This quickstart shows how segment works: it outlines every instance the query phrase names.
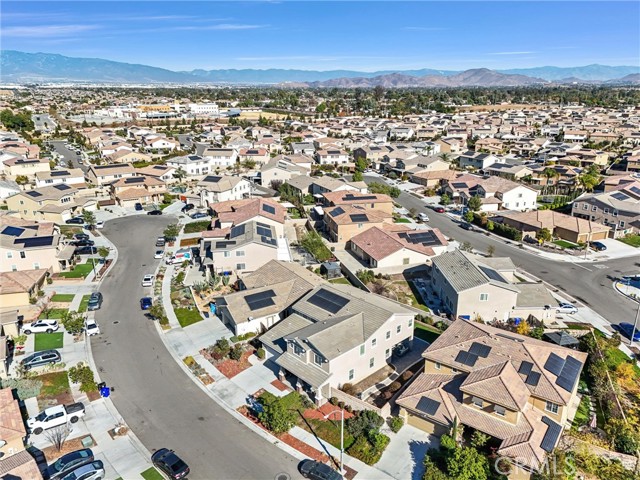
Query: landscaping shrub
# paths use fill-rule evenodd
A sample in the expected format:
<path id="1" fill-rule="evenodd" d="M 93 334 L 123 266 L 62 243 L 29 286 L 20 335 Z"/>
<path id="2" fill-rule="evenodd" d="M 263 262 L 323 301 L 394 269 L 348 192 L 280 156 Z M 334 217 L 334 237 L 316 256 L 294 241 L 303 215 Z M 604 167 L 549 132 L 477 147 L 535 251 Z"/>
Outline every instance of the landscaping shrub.
<path id="1" fill-rule="evenodd" d="M 341 390 L 345 393 L 349 395 L 355 395 L 355 389 L 352 383 L 346 383 L 342 385 Z"/>
<path id="2" fill-rule="evenodd" d="M 389 426 L 391 430 L 395 433 L 396 433 L 402 428 L 404 424 L 404 420 L 400 417 L 391 417 L 389 420 Z"/>
<path id="3" fill-rule="evenodd" d="M 263 406 L 263 411 L 259 413 L 258 417 L 262 424 L 271 431 L 276 434 L 284 433 L 291 429 L 295 423 L 295 413 L 287 409 L 285 397 L 276 397 L 272 394 L 266 395 L 267 391 L 257 399 Z"/>
<path id="4" fill-rule="evenodd" d="M 329 398 L 329 403 L 337 407 L 338 401 L 337 397 L 333 396 Z"/>
<path id="5" fill-rule="evenodd" d="M 384 423 L 384 419 L 376 413 L 370 410 L 362 410 L 355 416 L 346 421 L 346 428 L 351 435 L 358 437 L 372 432 L 376 434 Z"/>
<path id="6" fill-rule="evenodd" d="M 395 381 L 389 385 L 388 390 L 392 392 L 397 392 L 402 386 L 401 382 Z"/>
<path id="7" fill-rule="evenodd" d="M 184 227 L 184 234 L 196 233 L 208 230 L 211 223 L 209 219 L 204 221 L 193 222 L 187 223 Z"/>
<path id="8" fill-rule="evenodd" d="M 301 241 L 300 240 L 300 245 L 306 249 L 318 262 L 324 262 L 332 258 L 333 256 L 327 247 L 324 243 L 320 235 L 314 230 L 303 237 Z"/>
<path id="9" fill-rule="evenodd" d="M 386 435 L 380 434 L 378 433 L 373 436 L 371 442 L 367 437 L 363 436 L 358 437 L 352 446 L 347 451 L 349 455 L 360 460 L 369 465 L 373 465 L 378 462 L 390 440 Z"/>
<path id="10" fill-rule="evenodd" d="M 80 362 L 75 366 L 70 368 L 68 372 L 69 378 L 73 383 L 80 383 L 80 391 L 85 392 L 91 392 L 99 390 L 94 379 L 94 374 L 90 367 L 84 363 Z"/>
<path id="11" fill-rule="evenodd" d="M 19 400 L 26 400 L 24 399 L 35 397 L 39 395 L 43 385 L 42 381 L 34 379 L 28 379 L 9 378 L 5 379 L 0 379 L 0 388 L 6 388 L 15 389 Z"/>
<path id="12" fill-rule="evenodd" d="M 72 312 L 66 311 L 61 318 L 61 322 L 67 332 L 73 335 L 77 335 L 81 333 L 84 329 L 84 317 L 81 313 L 77 312 Z"/>
<path id="13" fill-rule="evenodd" d="M 261 347 L 262 348 L 258 348 L 256 352 L 257 357 L 262 360 L 263 359 L 264 359 L 266 355 L 265 350 L 265 349 Z"/>
<path id="14" fill-rule="evenodd" d="M 236 343 L 240 341 L 239 337 L 234 335 L 235 336 L 230 337 L 230 342 L 232 343 Z"/>
<path id="15" fill-rule="evenodd" d="M 406 371 L 401 374 L 401 380 L 405 382 L 412 378 L 413 374 L 414 373 L 409 370 Z"/>
<path id="16" fill-rule="evenodd" d="M 239 361 L 242 357 L 244 350 L 241 345 L 237 345 L 230 349 L 229 355 L 230 359 L 237 361 Z"/>

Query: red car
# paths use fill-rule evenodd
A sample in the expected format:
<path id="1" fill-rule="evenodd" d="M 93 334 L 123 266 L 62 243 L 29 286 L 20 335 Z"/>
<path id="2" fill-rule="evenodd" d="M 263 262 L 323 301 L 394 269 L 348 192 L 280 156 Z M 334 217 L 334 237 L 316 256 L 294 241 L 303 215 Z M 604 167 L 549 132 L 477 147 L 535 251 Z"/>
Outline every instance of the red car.
<path id="1" fill-rule="evenodd" d="M 438 213 L 445 213 L 445 209 L 444 208 L 440 206 L 436 206 L 435 208 L 434 206 L 434 211 Z"/>

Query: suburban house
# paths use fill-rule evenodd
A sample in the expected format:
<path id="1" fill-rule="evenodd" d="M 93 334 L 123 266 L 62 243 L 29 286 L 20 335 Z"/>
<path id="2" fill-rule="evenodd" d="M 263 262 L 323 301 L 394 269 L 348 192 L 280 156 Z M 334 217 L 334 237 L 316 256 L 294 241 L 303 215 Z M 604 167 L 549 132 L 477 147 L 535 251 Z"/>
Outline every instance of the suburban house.
<path id="1" fill-rule="evenodd" d="M 293 142 L 290 144 L 291 150 L 294 154 L 300 154 L 307 155 L 311 156 L 315 154 L 315 148 L 313 142 Z"/>
<path id="2" fill-rule="evenodd" d="M 294 160 L 286 155 L 279 155 L 263 165 L 260 171 L 260 181 L 262 186 L 270 187 L 273 181 L 278 181 L 287 182 L 294 177 L 301 176 L 306 176 L 310 174 L 311 168 Z"/>
<path id="3" fill-rule="evenodd" d="M 523 238 L 529 237 L 536 238 L 536 234 L 541 230 L 546 228 L 554 237 L 576 243 L 585 243 L 604 239 L 608 238 L 610 227 L 604 225 L 587 219 L 572 216 L 551 210 L 536 210 L 528 212 L 509 212 L 502 215 L 500 219 L 495 220 L 515 228 L 522 232 Z"/>
<path id="4" fill-rule="evenodd" d="M 263 165 L 267 163 L 271 157 L 268 150 L 263 148 L 249 148 L 245 149 L 241 149 L 239 152 L 239 158 L 242 162 L 246 161 L 250 161 L 255 162 L 256 165 Z"/>
<path id="5" fill-rule="evenodd" d="M 36 184 L 36 188 L 59 184 L 65 184 L 72 185 L 76 188 L 86 188 L 84 172 L 78 168 L 79 169 L 62 170 L 54 170 L 35 173 Z"/>
<path id="6" fill-rule="evenodd" d="M 34 269 L 30 270 L 0 272 L 0 306 L 3 311 L 8 310 L 16 310 L 21 314 L 23 309 L 28 309 L 30 306 L 30 298 L 37 298 L 37 292 L 42 289 L 48 274 L 47 270 L 43 269 Z"/>
<path id="7" fill-rule="evenodd" d="M 488 167 L 500 161 L 499 158 L 494 155 L 486 153 L 471 151 L 467 151 L 458 157 L 460 168 L 466 169 L 467 168 L 473 168 L 477 170 L 483 170 Z"/>
<path id="8" fill-rule="evenodd" d="M 428 229 L 412 230 L 405 225 L 385 224 L 381 227 L 373 227 L 352 237 L 348 244 L 348 249 L 370 268 L 391 269 L 404 269 L 430 262 L 431 258 L 447 251 L 448 243 L 446 239 L 438 229 Z"/>
<path id="9" fill-rule="evenodd" d="M 349 182 L 343 179 L 338 179 L 328 176 L 323 176 L 321 177 L 313 177 L 312 182 L 309 188 L 309 192 L 317 198 L 320 198 L 323 193 L 334 191 L 344 191 L 348 190 L 363 193 L 365 193 L 369 190 L 365 182 Z"/>
<path id="10" fill-rule="evenodd" d="M 143 148 L 147 151 L 157 151 L 170 152 L 180 147 L 179 141 L 169 138 L 163 137 L 159 135 L 155 134 L 146 135 L 142 138 L 142 142 Z"/>
<path id="11" fill-rule="evenodd" d="M 540 284 L 528 282 L 518 282 L 515 273 L 516 268 L 510 258 L 482 257 L 455 249 L 433 258 L 430 279 L 431 287 L 442 303 L 442 309 L 455 318 L 480 319 L 486 321 L 533 317 L 539 321 L 551 320 L 555 312 L 550 306 L 556 303 L 550 293 Z"/>
<path id="12" fill-rule="evenodd" d="M 502 330 L 480 323 L 457 320 L 427 348 L 423 355 L 425 362 L 424 372 L 418 374 L 395 401 L 400 407 L 400 415 L 408 424 L 438 436 L 449 432 L 452 424 L 457 422 L 465 427 L 480 431 L 501 441 L 496 455 L 510 457 L 526 469 L 537 470 L 558 444 L 564 428 L 568 427 L 575 414 L 579 401 L 577 391 L 580 373 L 586 360 L 586 354 L 535 339 Z"/>
<path id="13" fill-rule="evenodd" d="M 231 227 L 240 225 L 253 220 L 260 222 L 274 228 L 278 238 L 284 237 L 284 225 L 286 213 L 286 209 L 280 204 L 272 200 L 259 198 L 253 199 L 233 200 L 217 203 L 211 206 L 214 217 L 212 223 L 213 231 L 203 232 L 203 234 L 213 234 L 219 236 L 216 230 L 222 230 L 228 232 Z"/>
<path id="14" fill-rule="evenodd" d="M 209 166 L 217 168 L 224 168 L 235 165 L 238 158 L 238 154 L 236 150 L 231 148 L 218 148 L 208 147 L 202 152 L 202 157 L 209 161 Z"/>
<path id="15" fill-rule="evenodd" d="M 107 185 L 121 178 L 133 177 L 136 173 L 134 167 L 130 164 L 110 164 L 106 165 L 91 165 L 86 173 L 86 179 L 92 184 L 100 186 Z"/>
<path id="16" fill-rule="evenodd" d="M 611 228 L 610 234 L 614 238 L 622 237 L 630 233 L 640 233 L 640 180 L 632 183 L 621 184 L 619 189 L 601 193 L 586 193 L 573 201 L 572 215 L 601 223 Z"/>
<path id="17" fill-rule="evenodd" d="M 333 164 L 347 164 L 349 161 L 349 154 L 345 151 L 339 148 L 333 147 L 329 147 L 326 149 L 321 149 L 316 152 L 316 159 L 318 163 L 322 165 Z"/>
<path id="18" fill-rule="evenodd" d="M 482 200 L 482 204 L 481 211 L 493 211 L 499 208 L 509 210 L 523 211 L 535 209 L 538 192 L 532 188 L 512 181 L 504 178 L 493 176 L 479 181 L 476 190 L 468 192 L 471 196 L 478 195 Z M 463 193 L 462 196 L 466 204 L 470 197 Z"/>
<path id="19" fill-rule="evenodd" d="M 106 157 L 110 162 L 123 164 L 121 163 L 146 162 L 151 162 L 153 158 L 149 155 L 133 150 L 123 148 L 115 151 L 115 152 L 106 155 Z"/>
<path id="20" fill-rule="evenodd" d="M 393 354 L 393 348 L 400 343 L 411 345 L 413 338 L 413 319 L 419 311 L 398 302 L 350 286 L 338 284 L 324 284 L 316 287 L 290 307 L 290 314 L 260 337 L 269 358 L 279 366 L 281 379 L 287 377 L 299 391 L 308 393 L 318 405 L 324 404 L 332 395 L 332 391 L 346 384 L 356 384 L 386 366 Z"/>
<path id="21" fill-rule="evenodd" d="M 216 203 L 234 200 L 240 200 L 249 196 L 251 192 L 251 183 L 243 177 L 235 176 L 218 176 L 208 175 L 196 185 L 199 192 L 201 206 L 211 206 Z"/>
<path id="22" fill-rule="evenodd" d="M 285 262 L 272 260 L 254 271 L 240 276 L 239 283 L 241 287 L 240 291 L 227 295 L 216 300 L 216 312 L 223 322 L 238 336 L 249 332 L 262 333 L 277 323 L 289 314 L 288 308 L 315 287 L 326 282 L 322 278 L 296 262 Z"/>
<path id="23" fill-rule="evenodd" d="M 22 191 L 21 187 L 15 181 L 11 180 L 0 180 L 0 200 L 3 200 Z"/>
<path id="24" fill-rule="evenodd" d="M 17 212 L 22 219 L 29 220 L 49 221 L 60 224 L 75 215 L 79 214 L 84 210 L 95 210 L 97 203 L 95 199 L 79 196 L 77 188 L 64 184 L 54 185 L 21 192 L 6 199 L 8 210 Z"/>
<path id="25" fill-rule="evenodd" d="M 112 198 L 120 207 L 133 207 L 136 203 L 147 204 L 158 204 L 162 203 L 163 196 L 167 191 L 165 182 L 157 178 L 148 176 L 135 176 L 120 179 L 110 184 L 110 193 Z"/>
<path id="26" fill-rule="evenodd" d="M 422 185 L 428 188 L 437 188 L 458 177 L 460 173 L 450 169 L 438 170 L 432 171 L 424 170 L 420 170 L 416 172 L 410 173 L 410 181 L 414 183 Z"/>
<path id="27" fill-rule="evenodd" d="M 187 176 L 198 176 L 208 174 L 216 170 L 210 157 L 204 157 L 197 155 L 187 155 L 183 156 L 175 157 L 167 160 L 166 165 L 176 169 L 180 169 L 185 172 Z"/>
<path id="28" fill-rule="evenodd" d="M 509 180 L 516 181 L 520 180 L 524 177 L 530 176 L 533 174 L 533 170 L 526 165 L 503 163 L 497 163 L 483 170 L 486 175 L 498 176 Z"/>
<path id="29" fill-rule="evenodd" d="M 322 194 L 324 207 L 345 206 L 355 206 L 360 207 L 366 210 L 377 210 L 382 211 L 390 215 L 393 213 L 393 201 L 390 196 L 383 194 L 373 194 L 348 191 L 335 191 L 331 192 L 325 192 Z"/>
<path id="30" fill-rule="evenodd" d="M 136 175 L 141 176 L 145 176 L 155 178 L 164 182 L 167 183 L 171 182 L 175 180 L 174 174 L 176 170 L 175 168 L 164 165 L 153 164 L 145 167 L 135 168 Z"/>
<path id="31" fill-rule="evenodd" d="M 346 206 L 331 207 L 325 210 L 324 218 L 324 227 L 332 242 L 346 242 L 352 239 L 356 235 L 372 227 L 381 227 L 386 223 L 393 224 L 393 219 L 392 215 L 382 210 L 372 209 L 368 209 L 358 206 Z"/>
<path id="32" fill-rule="evenodd" d="M 32 177 L 37 173 L 50 171 L 49 159 L 45 159 L 17 157 L 18 158 L 12 158 L 4 161 L 4 172 L 10 179 L 14 179 L 18 176 Z"/>

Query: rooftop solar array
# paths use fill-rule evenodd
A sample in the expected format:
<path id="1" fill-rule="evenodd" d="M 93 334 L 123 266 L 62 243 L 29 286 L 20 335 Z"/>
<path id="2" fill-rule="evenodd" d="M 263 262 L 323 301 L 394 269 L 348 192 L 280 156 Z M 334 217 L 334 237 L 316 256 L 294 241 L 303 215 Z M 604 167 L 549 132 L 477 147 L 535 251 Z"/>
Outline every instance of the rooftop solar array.
<path id="1" fill-rule="evenodd" d="M 229 238 L 235 238 L 237 237 L 245 234 L 245 226 L 246 225 L 242 224 L 237 226 L 232 227 L 230 231 Z"/>
<path id="2" fill-rule="evenodd" d="M 568 356 L 565 361 L 561 372 L 559 376 L 556 380 L 556 384 L 568 392 L 572 392 L 577 382 L 583 364 L 572 356 Z"/>
<path id="3" fill-rule="evenodd" d="M 275 208 L 272 206 L 267 204 L 263 204 L 262 206 L 262 210 L 266 212 L 271 214 L 275 214 Z"/>
<path id="4" fill-rule="evenodd" d="M 541 448 L 547 452 L 552 452 L 556 445 L 561 434 L 562 430 L 562 426 L 545 416 L 541 419 L 548 427 L 546 432 L 541 443 Z"/>
<path id="5" fill-rule="evenodd" d="M 341 310 L 349 301 L 349 300 L 325 289 L 320 289 L 306 301 L 311 304 L 316 306 L 330 313 L 334 314 Z"/>
<path id="6" fill-rule="evenodd" d="M 272 298 L 276 295 L 273 290 L 269 290 L 253 294 L 245 296 L 245 300 L 248 306 L 251 311 L 257 310 L 269 306 L 276 305 Z"/>
<path id="7" fill-rule="evenodd" d="M 441 243 L 438 238 L 432 230 L 420 230 L 413 232 L 404 232 L 399 234 L 400 237 L 405 239 L 408 242 L 414 244 L 422 244 L 423 246 L 427 246 L 440 245 Z"/>
<path id="8" fill-rule="evenodd" d="M 350 215 L 351 222 L 357 222 L 359 223 L 368 221 L 368 218 L 366 214 L 354 214 Z"/>
<path id="9" fill-rule="evenodd" d="M 531 372 L 533 367 L 532 363 L 527 361 L 523 361 L 520 366 L 518 370 L 519 375 L 520 374 L 529 375 Z"/>
<path id="10" fill-rule="evenodd" d="M 504 283 L 505 279 L 495 270 L 484 266 L 479 266 L 480 270 L 491 280 L 492 280 Z"/>
<path id="11" fill-rule="evenodd" d="M 41 237 L 33 237 L 21 239 L 18 239 L 14 242 L 17 244 L 22 244 L 26 248 L 38 247 L 43 246 L 49 246 L 53 244 L 54 236 L 43 236 Z"/>
<path id="12" fill-rule="evenodd" d="M 347 193 L 349 194 L 344 195 L 343 200 L 351 201 L 352 200 L 376 200 L 378 196 L 372 195 L 356 196 L 351 193 Z"/>
<path id="13" fill-rule="evenodd" d="M 640 187 L 634 186 L 632 186 L 629 190 L 634 193 L 638 195 L 640 195 Z"/>
<path id="14" fill-rule="evenodd" d="M 421 397 L 416 406 L 417 409 L 426 414 L 431 416 L 435 415 L 439 406 L 440 406 L 440 402 L 426 397 Z"/>
<path id="15" fill-rule="evenodd" d="M 65 184 L 56 184 L 58 185 L 54 185 L 54 189 L 55 188 L 60 191 L 65 191 L 71 189 L 71 187 Z"/>
<path id="16" fill-rule="evenodd" d="M 18 237 L 24 232 L 24 229 L 18 227 L 8 226 L 3 229 L 1 233 L 4 235 L 6 235 Z"/>
<path id="17" fill-rule="evenodd" d="M 203 181 L 205 182 L 214 183 L 218 183 L 221 179 L 223 177 L 219 176 L 206 176 Z"/>
<path id="18" fill-rule="evenodd" d="M 25 192 L 25 194 L 31 196 L 29 197 L 36 198 L 42 196 L 42 194 L 36 191 L 27 191 L 29 192 Z"/>
<path id="19" fill-rule="evenodd" d="M 551 353 L 548 358 L 544 366 L 544 369 L 552 373 L 557 376 L 561 374 L 565 361 L 555 353 Z"/>
<path id="20" fill-rule="evenodd" d="M 60 170 L 58 171 L 51 171 L 50 174 L 53 177 L 69 176 L 70 174 L 71 173 L 65 170 Z"/>
<path id="21" fill-rule="evenodd" d="M 337 216 L 341 215 L 345 213 L 343 209 L 341 207 L 337 207 L 329 212 L 330 215 L 334 217 Z"/>
<path id="22" fill-rule="evenodd" d="M 477 361 L 478 357 L 477 355 L 466 351 L 460 351 L 454 360 L 457 362 L 467 366 L 473 367 Z"/>
<path id="23" fill-rule="evenodd" d="M 129 178 L 125 178 L 125 183 L 129 184 L 134 183 L 142 183 L 146 180 L 145 179 L 144 177 L 127 177 Z"/>
<path id="24" fill-rule="evenodd" d="M 537 386 L 541 377 L 541 373 L 539 372 L 532 372 L 530 373 L 529 373 L 525 380 L 525 384 L 532 386 Z"/>
<path id="25" fill-rule="evenodd" d="M 491 350 L 491 347 L 477 342 L 473 342 L 470 349 L 469 348 L 469 353 L 477 355 L 478 357 L 487 358 Z"/>
<path id="26" fill-rule="evenodd" d="M 623 193 L 621 192 L 617 192 L 611 195 L 614 199 L 623 201 L 629 199 L 629 197 Z"/>

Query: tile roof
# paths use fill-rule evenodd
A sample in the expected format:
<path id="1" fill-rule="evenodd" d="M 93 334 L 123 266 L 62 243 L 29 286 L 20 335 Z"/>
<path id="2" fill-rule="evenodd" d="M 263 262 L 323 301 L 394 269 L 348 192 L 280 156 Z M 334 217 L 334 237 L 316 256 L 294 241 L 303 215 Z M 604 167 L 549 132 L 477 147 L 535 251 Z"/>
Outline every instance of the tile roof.
<path id="1" fill-rule="evenodd" d="M 39 269 L 37 270 L 29 270 L 5 272 L 0 272 L 0 295 L 19 293 L 28 293 L 33 288 L 35 284 L 39 283 L 47 273 L 47 270 L 43 269 Z"/>
<path id="2" fill-rule="evenodd" d="M 0 459 L 0 477 L 4 479 L 11 479 L 38 480 L 42 480 L 42 475 L 35 460 L 26 449 L 14 454 Z"/>
<path id="3" fill-rule="evenodd" d="M 383 224 L 383 228 L 377 227 L 373 227 L 351 238 L 351 242 L 357 246 L 369 256 L 375 260 L 379 261 L 396 252 L 404 248 L 418 252 L 430 257 L 436 254 L 432 247 L 437 246 L 447 246 L 448 243 L 446 239 L 438 229 L 416 230 L 412 230 L 407 227 L 395 228 L 388 228 Z M 433 232 L 433 243 L 429 244 L 417 243 L 410 241 L 411 238 L 425 233 L 427 231 Z"/>
<path id="4" fill-rule="evenodd" d="M 497 404 L 513 410 L 519 410 L 523 409 L 529 399 L 530 393 L 526 387 L 523 380 L 516 371 L 511 362 L 505 361 L 487 367 L 472 371 L 465 379 L 459 388 L 464 392 L 473 395 L 477 395 Z"/>
<path id="5" fill-rule="evenodd" d="M 4 388 L 0 390 L 0 438 L 8 442 L 16 438 L 22 438 L 26 436 L 26 432 L 18 401 L 13 399 L 12 388 Z"/>
<path id="6" fill-rule="evenodd" d="M 262 216 L 283 224 L 285 219 L 286 209 L 278 203 L 272 200 L 259 198 L 254 199 L 232 200 L 231 201 L 219 202 L 213 205 L 212 208 L 217 215 L 221 223 L 231 223 L 234 225 L 238 225 L 258 216 Z M 274 213 L 269 212 L 273 209 Z"/>

